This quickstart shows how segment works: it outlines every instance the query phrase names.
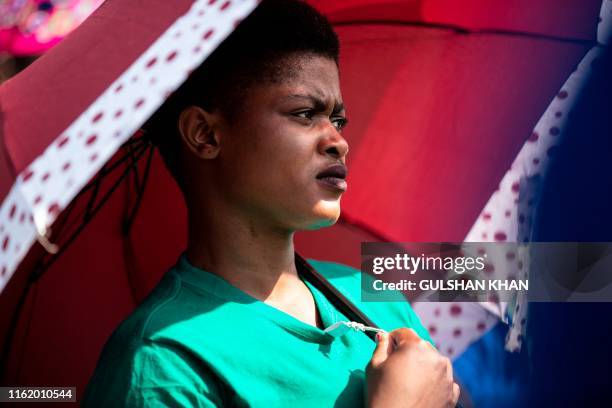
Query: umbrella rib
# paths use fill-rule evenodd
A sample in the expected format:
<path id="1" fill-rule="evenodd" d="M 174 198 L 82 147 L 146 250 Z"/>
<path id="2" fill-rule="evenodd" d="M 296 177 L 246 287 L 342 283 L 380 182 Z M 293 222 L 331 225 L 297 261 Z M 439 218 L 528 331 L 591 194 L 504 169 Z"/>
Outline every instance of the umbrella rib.
<path id="1" fill-rule="evenodd" d="M 83 217 L 83 221 L 85 224 L 90 217 L 91 211 L 97 197 L 100 187 L 102 179 L 103 178 L 99 176 L 95 178 L 93 189 L 93 190 L 87 204 Z"/>
<path id="2" fill-rule="evenodd" d="M 132 147 L 134 151 L 139 151 L 139 149 L 143 149 L 149 142 L 143 138 L 134 139 L 134 140 L 130 139 L 129 142 L 124 144 L 123 147 L 126 149 Z M 104 168 L 101 172 L 103 176 L 107 175 L 128 159 L 130 159 L 134 153 L 128 153 L 119 159 L 107 168 Z"/>
<path id="3" fill-rule="evenodd" d="M 123 226 L 123 233 L 126 237 L 128 235 L 142 201 L 143 196 L 151 166 L 154 150 L 154 146 L 151 146 L 148 148 L 149 152 L 142 180 L 142 182 L 137 190 L 137 195 L 136 202 L 129 215 L 124 221 Z M 136 165 L 133 166 L 136 168 Z"/>
<path id="4" fill-rule="evenodd" d="M 39 279 L 53 264 L 65 251 L 87 225 L 104 205 L 121 183 L 128 175 L 134 165 L 137 165 L 138 160 L 147 152 L 148 148 L 143 148 L 137 154 L 135 164 L 128 165 L 119 178 L 114 183 L 104 195 L 96 206 L 92 208 L 88 218 L 83 220 L 76 230 L 74 231 L 60 247 L 58 252 L 54 255 L 48 255 L 46 260 L 43 260 L 40 265 L 32 274 L 32 280 L 35 281 Z M 124 161 L 125 157 L 120 160 Z"/>
<path id="5" fill-rule="evenodd" d="M 99 172 L 97 177 L 104 177 L 112 172 L 123 163 L 130 158 L 130 154 L 126 154 L 108 166 L 106 166 Z M 123 145 L 123 147 L 127 147 L 129 145 L 136 146 L 136 150 L 143 149 L 144 143 L 148 143 L 147 141 L 140 139 L 136 139 L 135 141 L 131 141 Z M 75 200 L 94 187 L 93 183 L 89 183 L 75 196 L 73 200 Z"/>
<path id="6" fill-rule="evenodd" d="M 56 228 L 56 236 L 59 236 L 63 230 L 71 230 L 79 220 L 80 216 L 76 216 L 70 221 L 68 221 L 72 212 L 76 206 L 78 199 L 93 188 L 97 187 L 99 181 L 111 173 L 128 159 L 127 154 L 126 155 L 117 160 L 110 166 L 103 168 L 98 174 L 93 181 L 85 186 L 75 197 L 72 201 L 62 217 L 65 221 L 65 223 Z M 137 146 L 138 150 L 144 148 L 139 139 L 138 143 L 134 142 L 132 144 Z M 83 222 L 87 221 L 86 213 L 83 217 Z"/>
<path id="7" fill-rule="evenodd" d="M 584 45 L 593 46 L 597 45 L 597 40 L 592 40 L 575 38 L 571 38 L 539 33 L 490 28 L 475 29 L 471 29 L 457 25 L 441 23 L 436 23 L 417 21 L 393 20 L 381 20 L 374 19 L 370 20 L 363 20 L 341 21 L 332 24 L 335 26 L 372 25 L 390 25 L 413 26 L 453 31 L 459 34 L 483 34 L 502 35 L 533 38 Z"/>
<path id="8" fill-rule="evenodd" d="M 136 165 L 133 169 L 135 188 L 137 191 L 140 190 L 140 184 L 138 168 Z M 133 163 L 135 163 L 135 160 L 133 154 L 133 148 L 132 144 L 125 147 L 127 148 L 128 154 Z"/>

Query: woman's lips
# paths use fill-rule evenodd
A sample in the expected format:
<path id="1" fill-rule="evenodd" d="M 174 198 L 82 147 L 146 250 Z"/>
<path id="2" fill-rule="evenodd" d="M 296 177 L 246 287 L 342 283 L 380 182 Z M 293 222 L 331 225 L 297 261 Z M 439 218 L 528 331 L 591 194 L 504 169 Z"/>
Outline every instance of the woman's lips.
<path id="1" fill-rule="evenodd" d="M 330 190 L 338 192 L 338 191 L 342 192 L 346 191 L 347 187 L 347 183 L 345 179 L 340 178 L 336 177 L 324 177 L 320 178 L 316 178 L 320 185 Z"/>
<path id="2" fill-rule="evenodd" d="M 318 173 L 319 174 L 315 177 L 320 184 L 322 186 L 329 190 L 336 192 L 342 192 L 346 191 L 347 187 L 346 177 L 347 175 L 347 169 L 345 165 L 341 163 L 337 163 L 330 166 Z"/>

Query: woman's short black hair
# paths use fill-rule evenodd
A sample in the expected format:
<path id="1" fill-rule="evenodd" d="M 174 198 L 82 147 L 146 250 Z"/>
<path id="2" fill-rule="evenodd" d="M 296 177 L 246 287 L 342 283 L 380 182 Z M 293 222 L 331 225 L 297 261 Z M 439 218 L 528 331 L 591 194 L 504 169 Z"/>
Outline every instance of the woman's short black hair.
<path id="1" fill-rule="evenodd" d="M 166 102 L 144 126 L 144 130 L 153 143 L 158 146 L 165 163 L 176 180 L 181 184 L 177 170 L 180 141 L 177 124 L 180 112 L 189 106 L 196 105 L 210 112 L 218 110 L 230 121 L 236 120 L 244 106 L 242 104 L 244 94 L 253 84 L 278 83 L 291 75 L 291 64 L 285 63 L 287 59 L 297 55 L 309 54 L 327 57 L 338 63 L 339 53 L 339 39 L 325 16 L 303 1 L 297 0 L 262 0 L 256 9 L 242 21 L 230 36 L 225 40 Z"/>

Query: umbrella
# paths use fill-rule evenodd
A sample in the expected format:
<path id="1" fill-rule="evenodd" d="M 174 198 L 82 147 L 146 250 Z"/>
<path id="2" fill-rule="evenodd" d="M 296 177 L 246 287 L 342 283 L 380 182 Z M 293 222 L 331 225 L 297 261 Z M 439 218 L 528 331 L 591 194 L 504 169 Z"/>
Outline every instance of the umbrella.
<path id="1" fill-rule="evenodd" d="M 256 3 L 252 1 L 151 2 L 145 11 L 139 1 L 108 1 L 59 45 L 1 88 L 2 128 L 2 156 L 11 158 L 0 162 L 1 283 L 2 333 L 8 343 L 4 382 L 12 384 L 70 384 L 82 389 L 110 332 L 138 303 L 185 246 L 185 211 L 178 192 L 158 157 L 135 131 Z M 347 133 L 352 150 L 349 160 L 353 187 L 344 200 L 342 222 L 336 227 L 298 236 L 297 247 L 307 256 L 359 265 L 359 242 L 376 240 L 411 241 L 462 241 L 546 106 L 592 42 L 600 3 L 568 1 L 563 8 L 549 1 L 536 5 L 516 1 L 509 10 L 474 0 L 460 9 L 446 1 L 356 1 L 315 2 L 335 24 L 342 41 L 342 86 L 352 123 Z M 457 311 L 450 306 L 439 313 L 454 317 Z M 45 247 L 29 245 L 37 239 Z M 68 60 L 78 55 L 78 63 Z"/>
<path id="2" fill-rule="evenodd" d="M 17 77 L 3 84 L 0 102 L 2 108 L 3 156 L 0 189 L 3 201 L 0 213 L 2 237 L 0 271 L 3 288 L 18 264 L 22 266 L 2 295 L 3 309 L 2 336 L 8 342 L 20 328 L 12 318 L 16 303 L 26 312 L 44 280 L 42 275 L 35 284 L 31 283 L 36 271 L 53 271 L 39 247 L 29 250 L 37 236 L 49 252 L 63 251 L 81 227 L 72 228 L 75 217 L 86 221 L 106 202 L 96 221 L 103 220 L 107 211 L 122 210 L 120 190 L 107 202 L 107 193 L 114 185 L 113 177 L 121 165 L 138 159 L 143 153 L 142 144 L 131 143 L 113 159 L 115 152 L 203 60 L 256 5 L 255 1 L 244 1 L 149 2 L 145 8 L 139 1 L 108 1 L 71 35 Z M 113 274 L 126 266 L 116 247 L 98 248 L 100 254 L 109 251 L 101 260 L 89 259 L 92 264 L 76 268 L 62 263 L 71 257 L 51 257 L 61 271 L 83 271 L 84 275 L 103 277 L 105 268 L 111 270 L 104 280 L 117 287 L 116 279 L 126 277 Z M 123 299 L 119 289 L 114 295 L 116 302 L 109 302 L 109 312 L 122 314 L 142 296 L 134 293 Z M 120 243 L 123 232 L 110 229 L 94 240 L 104 246 L 102 235 L 109 234 Z M 103 320 L 82 325 L 79 319 L 70 319 L 70 325 L 102 327 Z M 84 334 L 83 330 L 73 326 L 58 330 Z M 87 346 L 75 354 L 75 362 L 88 352 Z M 82 189 L 96 173 L 101 177 L 87 188 Z M 20 351 L 12 348 L 9 356 L 18 358 Z M 57 220 L 54 236 L 47 228 Z M 11 360 L 5 360 L 4 368 L 10 372 Z M 79 56 L 78 64 L 70 64 L 75 55 Z M 83 200 L 72 201 L 79 191 Z M 180 245 L 180 239 L 174 238 L 172 245 Z M 78 239 L 70 251 L 78 250 Z M 32 114 L 37 111 L 37 119 L 32 121 Z M 94 292 L 102 294 L 95 283 Z M 57 286 L 49 292 L 59 293 Z M 178 237 L 176 232 L 166 237 Z M 168 259 L 159 260 L 167 265 Z"/>

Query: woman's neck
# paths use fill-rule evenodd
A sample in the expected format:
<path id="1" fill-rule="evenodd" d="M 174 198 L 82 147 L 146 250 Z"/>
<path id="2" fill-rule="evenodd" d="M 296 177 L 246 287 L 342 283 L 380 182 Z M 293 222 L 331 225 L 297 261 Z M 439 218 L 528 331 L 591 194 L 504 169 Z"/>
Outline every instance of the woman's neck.
<path id="1" fill-rule="evenodd" d="M 271 227 L 264 222 L 256 222 L 253 217 L 237 214 L 225 205 L 214 208 L 198 205 L 196 211 L 189 211 L 189 231 L 187 257 L 191 264 L 219 276 L 249 295 L 278 309 L 306 323 L 316 327 L 322 326 L 316 305 L 311 292 L 297 274 L 293 240 L 294 232 Z"/>
<path id="2" fill-rule="evenodd" d="M 193 265 L 210 272 L 216 274 L 250 295 L 260 300 L 268 300 L 282 297 L 289 287 L 296 285 L 303 285 L 297 274 L 294 258 L 293 232 L 276 230 L 265 225 L 244 217 L 228 214 L 221 216 L 206 216 L 206 212 L 201 210 L 197 212 L 189 211 L 189 234 L 187 250 L 187 257 Z"/>

